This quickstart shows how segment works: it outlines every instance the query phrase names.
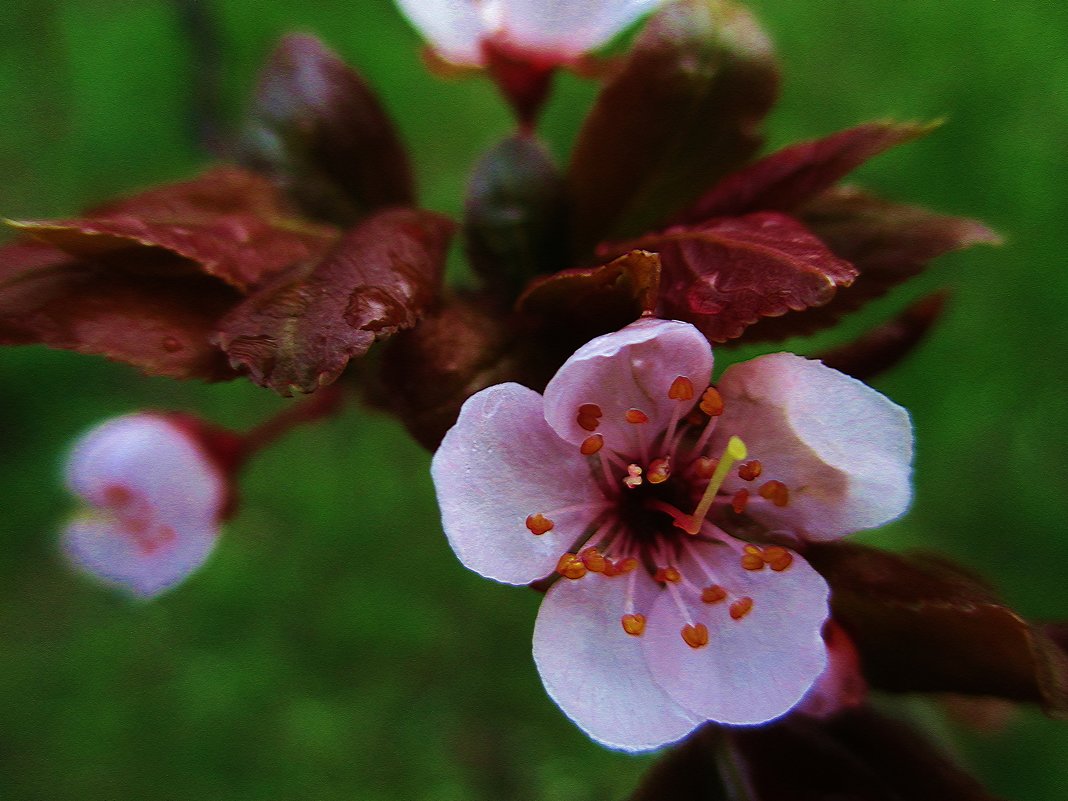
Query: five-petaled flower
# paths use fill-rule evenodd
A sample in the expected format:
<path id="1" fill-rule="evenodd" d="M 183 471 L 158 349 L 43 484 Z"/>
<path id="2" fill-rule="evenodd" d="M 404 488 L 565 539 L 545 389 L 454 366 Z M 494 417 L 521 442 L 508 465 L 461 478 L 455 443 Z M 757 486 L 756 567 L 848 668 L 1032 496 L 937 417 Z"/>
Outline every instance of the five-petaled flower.
<path id="1" fill-rule="evenodd" d="M 70 521 L 63 533 L 63 548 L 74 563 L 100 579 L 119 586 L 138 597 L 152 597 L 174 586 L 203 564 L 213 550 L 228 497 L 228 482 L 218 461 L 210 455 L 191 427 L 178 420 L 151 413 L 136 413 L 105 421 L 76 441 L 65 469 L 68 486 L 87 506 Z"/>
<path id="2" fill-rule="evenodd" d="M 825 669 L 828 654 L 820 633 L 828 615 L 826 583 L 791 546 L 810 540 L 830 540 L 889 521 L 903 513 L 910 501 L 911 427 L 906 411 L 860 382 L 814 361 L 784 352 L 729 367 L 716 387 L 709 386 L 714 361 L 709 343 L 693 326 L 675 321 L 645 319 L 584 345 L 565 363 L 541 395 L 515 383 L 496 385 L 471 397 L 434 457 L 432 470 L 447 536 L 463 564 L 488 578 L 521 585 L 554 573 L 560 576 L 547 590 L 534 630 L 534 658 L 548 693 L 585 732 L 606 745 L 628 750 L 651 749 L 680 738 L 707 719 L 727 724 L 760 724 L 794 708 Z"/>
<path id="3" fill-rule="evenodd" d="M 486 63 L 486 45 L 497 45 L 547 64 L 565 64 L 604 43 L 636 19 L 659 5 L 664 0 L 397 0 L 399 6 L 444 59 L 459 64 L 482 66 Z"/>

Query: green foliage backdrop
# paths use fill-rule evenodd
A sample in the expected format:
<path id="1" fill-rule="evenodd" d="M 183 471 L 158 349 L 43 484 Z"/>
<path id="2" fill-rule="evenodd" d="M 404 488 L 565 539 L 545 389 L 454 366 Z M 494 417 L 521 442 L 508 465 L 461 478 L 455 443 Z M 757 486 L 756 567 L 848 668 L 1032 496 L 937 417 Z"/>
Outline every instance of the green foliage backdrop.
<path id="1" fill-rule="evenodd" d="M 101 360 L 32 347 L 0 351 L 0 773 L 0 798 L 24 801 L 363 799 L 622 799 L 651 760 L 602 751 L 569 724 L 543 693 L 528 652 L 537 596 L 481 580 L 459 567 L 441 536 L 424 454 L 391 421 L 354 409 L 334 421 L 291 436 L 254 463 L 243 485 L 243 507 L 208 566 L 179 589 L 150 605 L 132 603 L 67 571 L 55 549 L 55 532 L 69 507 L 56 475 L 65 442 L 99 418 L 146 406 L 195 410 L 223 424 L 245 427 L 283 403 L 246 383 L 204 387 L 146 378 Z M 936 286 L 955 288 L 947 318 L 911 360 L 878 382 L 881 389 L 913 411 L 918 440 L 916 503 L 907 519 L 863 539 L 890 547 L 933 546 L 988 574 L 1022 612 L 1040 618 L 1068 617 L 1066 512 L 1068 297 L 1068 143 L 1068 11 L 1042 0 L 874 0 L 852 3 L 758 1 L 757 10 L 778 42 L 785 68 L 784 98 L 771 123 L 773 145 L 822 134 L 868 119 L 948 119 L 941 131 L 865 166 L 857 178 L 890 197 L 983 219 L 1008 237 L 1007 247 L 957 254 L 819 343 L 837 342 Z M 193 53 L 173 4 L 164 0 L 6 0 L 0 49 L 0 212 L 13 218 L 65 214 L 121 191 L 189 174 L 205 161 L 192 136 Z M 295 28 L 317 32 L 376 85 L 413 148 L 425 205 L 455 214 L 466 174 L 477 155 L 509 131 L 509 117 L 486 81 L 440 82 L 421 68 L 417 39 L 386 0 L 307 0 L 301 3 L 200 0 L 219 20 L 225 114 L 236 120 L 257 68 L 279 34 Z M 911 705 L 999 794 L 1020 799 L 1058 798 L 1068 784 L 1068 729 L 1023 709 L 997 734 L 977 735 L 917 704 Z M 563 158 L 593 87 L 566 76 L 546 116 L 545 135 Z"/>

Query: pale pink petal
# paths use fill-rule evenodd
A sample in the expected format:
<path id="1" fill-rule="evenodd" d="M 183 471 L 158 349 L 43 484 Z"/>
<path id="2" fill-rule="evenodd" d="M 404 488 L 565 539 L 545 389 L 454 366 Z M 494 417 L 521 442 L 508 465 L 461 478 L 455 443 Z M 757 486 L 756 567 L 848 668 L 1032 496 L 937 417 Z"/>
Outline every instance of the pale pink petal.
<path id="1" fill-rule="evenodd" d="M 811 540 L 827 540 L 887 523 L 904 513 L 911 500 L 911 467 L 913 440 L 909 416 L 904 409 L 861 382 L 820 363 L 787 353 L 775 353 L 730 367 L 717 385 L 725 401 L 725 411 L 719 422 L 715 441 L 725 443 L 728 436 L 735 433 L 745 441 L 751 458 L 760 460 L 764 471 L 756 482 L 745 482 L 733 475 L 725 486 L 728 491 L 746 487 L 752 492 L 767 480 L 779 480 L 789 488 L 788 504 L 781 508 L 768 503 L 750 504 L 749 514 L 772 529 L 785 528 Z"/>
<path id="2" fill-rule="evenodd" d="M 116 493 L 134 496 L 150 508 L 158 521 L 175 526 L 190 524 L 199 527 L 216 524 L 226 496 L 226 483 L 219 469 L 194 439 L 180 426 L 161 416 L 148 413 L 138 413 L 115 418 L 95 427 L 76 442 L 67 461 L 65 472 L 68 488 L 92 506 L 103 508 L 112 507 Z"/>
<path id="3" fill-rule="evenodd" d="M 489 4 L 480 0 L 397 0 L 398 6 L 411 22 L 443 58 L 458 64 L 481 65 L 483 61 L 480 43 L 483 35 L 487 33 L 484 6 Z"/>
<path id="4" fill-rule="evenodd" d="M 107 421 L 88 432 L 74 446 L 65 469 L 68 487 L 93 509 L 73 519 L 63 534 L 63 547 L 76 565 L 137 595 L 149 597 L 171 587 L 202 564 L 214 546 L 227 490 L 226 482 L 215 463 L 182 427 L 163 417 L 151 414 L 133 414 Z"/>
<path id="5" fill-rule="evenodd" d="M 137 596 L 146 598 L 154 596 L 176 585 L 201 566 L 211 553 L 218 539 L 216 525 L 173 529 L 172 536 L 160 539 L 146 547 L 130 536 L 116 519 L 104 513 L 80 516 L 71 521 L 62 534 L 62 545 L 68 557 L 75 566 L 109 583 L 117 585 Z"/>
<path id="6" fill-rule="evenodd" d="M 621 626 L 622 615 L 634 611 L 647 613 L 660 589 L 644 571 L 611 578 L 592 573 L 576 581 L 562 579 L 551 587 L 541 605 L 535 627 L 533 643 L 534 659 L 548 693 L 566 714 L 592 738 L 609 747 L 632 751 L 649 750 L 682 738 L 704 720 L 675 704 L 653 681 L 643 653 L 641 638 L 627 634 Z M 629 586 L 633 586 L 635 605 L 628 607 L 626 596 Z"/>
<path id="7" fill-rule="evenodd" d="M 594 520 L 603 502 L 603 495 L 579 449 L 557 437 L 544 420 L 542 396 L 515 383 L 493 386 L 472 396 L 462 407 L 457 423 L 449 430 L 433 459 L 431 471 L 441 509 L 444 530 L 453 548 L 464 565 L 486 577 L 507 583 L 523 584 L 545 576 L 555 568 L 559 558 Z M 536 536 L 525 526 L 528 515 L 543 514 L 554 522 L 553 530 Z"/>
<path id="8" fill-rule="evenodd" d="M 687 323 L 655 319 L 642 319 L 617 332 L 599 337 L 586 344 L 567 360 L 547 386 L 545 393 L 545 418 L 560 436 L 573 443 L 580 443 L 592 433 L 578 423 L 579 408 L 586 404 L 597 404 L 602 413 L 596 432 L 602 434 L 608 447 L 635 458 L 640 455 L 638 428 L 649 443 L 667 427 L 674 411 L 682 404 L 682 413 L 687 412 L 708 384 L 713 364 L 711 346 L 697 329 Z M 694 400 L 686 402 L 671 399 L 668 394 L 674 381 L 681 376 L 689 378 L 697 394 Z M 638 425 L 627 422 L 626 413 L 637 408 L 649 417 L 649 423 Z"/>
<path id="9" fill-rule="evenodd" d="M 696 584 L 715 583 L 727 588 L 732 598 L 715 604 L 703 604 L 696 593 L 679 590 L 688 618 L 684 618 L 670 592 L 662 592 L 653 607 L 643 639 L 644 653 L 654 678 L 675 701 L 694 714 L 721 723 L 743 725 L 763 723 L 783 715 L 801 699 L 826 666 L 826 650 L 820 632 L 828 613 L 828 588 L 823 579 L 798 555 L 782 573 L 770 570 L 748 571 L 740 567 L 738 554 L 723 544 L 696 544 L 701 559 L 714 571 L 715 579 L 710 579 L 689 555 L 683 558 L 679 567 L 685 577 Z M 702 623 L 708 628 L 710 644 L 694 650 L 679 635 L 686 623 Z M 729 603 L 742 596 L 753 600 L 752 610 L 740 620 L 730 618 Z"/>
<path id="10" fill-rule="evenodd" d="M 661 4 L 662 0 L 501 0 L 503 34 L 515 44 L 527 50 L 552 53 L 562 57 L 575 57 L 596 48 L 610 39 L 640 17 Z"/>
<path id="11" fill-rule="evenodd" d="M 866 681 L 861 671 L 859 655 L 851 639 L 841 627 L 832 620 L 828 620 L 823 634 L 828 654 L 828 662 L 825 669 L 797 707 L 797 711 L 818 718 L 826 718 L 842 710 L 859 706 L 865 701 L 868 689 Z"/>

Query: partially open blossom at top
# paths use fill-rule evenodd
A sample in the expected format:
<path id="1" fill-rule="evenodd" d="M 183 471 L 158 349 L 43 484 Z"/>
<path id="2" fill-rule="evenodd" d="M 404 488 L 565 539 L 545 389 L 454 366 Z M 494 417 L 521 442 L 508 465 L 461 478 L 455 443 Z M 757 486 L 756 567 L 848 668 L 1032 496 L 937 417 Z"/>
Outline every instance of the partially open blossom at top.
<path id="1" fill-rule="evenodd" d="M 74 564 L 97 577 L 140 597 L 152 597 L 174 586 L 203 564 L 214 547 L 228 495 L 228 483 L 217 461 L 210 455 L 192 428 L 177 420 L 151 413 L 136 413 L 105 421 L 76 441 L 65 468 L 67 487 L 87 505 L 65 527 L 62 546 Z"/>
<path id="2" fill-rule="evenodd" d="M 827 584 L 791 546 L 808 538 L 826 540 L 891 520 L 905 511 L 910 499 L 911 427 L 905 411 L 860 382 L 814 361 L 782 352 L 730 367 L 715 388 L 709 386 L 714 358 L 706 338 L 688 323 L 646 319 L 584 345 L 565 363 L 541 395 L 517 384 L 499 384 L 470 397 L 433 459 L 432 472 L 449 541 L 465 565 L 491 579 L 521 585 L 558 572 L 541 606 L 534 632 L 534 656 L 544 685 L 563 711 L 595 740 L 625 750 L 647 750 L 678 739 L 706 720 L 742 725 L 763 723 L 787 713 L 809 691 L 828 663 L 821 630 L 827 618 Z"/>
<path id="3" fill-rule="evenodd" d="M 628 25 L 660 4 L 664 0 L 396 0 L 401 9 L 444 59 L 454 63 L 480 66 L 486 63 L 486 44 L 497 44 L 547 64 L 565 63 L 603 44 Z"/>

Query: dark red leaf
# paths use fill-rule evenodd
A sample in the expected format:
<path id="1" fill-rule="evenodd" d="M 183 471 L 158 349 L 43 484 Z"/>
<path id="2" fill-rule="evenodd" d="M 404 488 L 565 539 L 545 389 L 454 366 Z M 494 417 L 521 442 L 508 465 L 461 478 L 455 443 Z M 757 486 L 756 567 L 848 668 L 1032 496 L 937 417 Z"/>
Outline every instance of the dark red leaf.
<path id="1" fill-rule="evenodd" d="M 308 35 L 290 35 L 284 37 L 265 67 L 250 113 L 242 160 L 254 168 L 266 172 L 290 192 L 307 215 L 347 227 L 367 213 L 392 205 L 413 205 L 414 189 L 407 153 L 392 123 L 378 99 L 362 78 L 316 38 Z"/>
<path id="2" fill-rule="evenodd" d="M 570 269 L 535 280 L 517 300 L 517 310 L 523 313 L 539 315 L 543 318 L 571 328 L 583 328 L 583 341 L 599 334 L 617 330 L 656 308 L 661 269 L 659 256 L 646 251 L 634 250 L 600 267 Z"/>
<path id="3" fill-rule="evenodd" d="M 298 265 L 266 283 L 237 306 L 220 324 L 217 340 L 235 369 L 247 371 L 254 382 L 288 396 L 296 392 L 307 393 L 335 380 L 353 357 L 363 356 L 373 342 L 413 325 L 437 299 L 448 243 L 454 228 L 452 221 L 431 212 L 408 209 L 393 209 L 380 212 L 347 233 L 335 249 L 320 260 Z"/>
<path id="4" fill-rule="evenodd" d="M 929 296 L 909 306 L 890 320 L 870 330 L 854 341 L 820 354 L 819 358 L 827 365 L 861 380 L 867 380 L 891 368 L 912 352 L 925 338 L 929 330 L 941 317 L 948 294 L 941 292 Z"/>
<path id="5" fill-rule="evenodd" d="M 0 344 L 42 344 L 83 353 L 96 354 L 135 365 L 148 374 L 182 378 L 220 379 L 234 377 L 220 351 L 210 344 L 210 335 L 219 318 L 240 299 L 237 291 L 217 279 L 190 272 L 188 263 L 172 254 L 148 249 L 127 250 L 90 257 L 76 257 L 43 243 L 19 242 L 0 249 Z"/>
<path id="6" fill-rule="evenodd" d="M 1038 627 L 1033 626 L 1001 602 L 984 581 L 942 558 L 928 555 L 897 555 L 848 543 L 809 546 L 804 555 L 831 585 L 833 616 L 852 637 L 861 657 L 863 671 L 873 687 L 892 691 L 949 692 L 990 696 L 1038 703 L 1050 713 L 1068 714 L 1068 655 Z"/>
<path id="7" fill-rule="evenodd" d="M 672 228 L 620 246 L 659 252 L 662 264 L 659 315 L 691 322 L 713 341 L 722 342 L 739 336 L 745 328 L 758 320 L 829 303 L 839 286 L 850 286 L 857 272 L 849 263 L 836 257 L 799 222 L 784 214 L 769 212 L 712 220 L 698 226 Z"/>
<path id="8" fill-rule="evenodd" d="M 194 263 L 198 269 L 243 290 L 296 262 L 322 253 L 337 237 L 333 228 L 313 225 L 296 217 L 276 188 L 265 178 L 233 167 L 217 167 L 192 180 L 158 187 L 93 209 L 81 218 L 54 221 L 15 221 L 11 225 L 75 256 L 95 257 L 133 248 L 148 248 L 168 251 Z"/>
<path id="9" fill-rule="evenodd" d="M 994 801 L 994 797 L 938 748 L 912 727 L 865 708 L 844 711 L 826 721 L 795 714 L 770 725 L 727 730 L 729 752 L 740 792 L 735 795 L 746 801 L 828 801 L 833 798 L 854 801 Z"/>
<path id="10" fill-rule="evenodd" d="M 920 273 L 930 260 L 942 254 L 979 244 L 1000 244 L 1000 237 L 981 223 L 972 220 L 938 214 L 919 207 L 897 204 L 849 187 L 840 187 L 828 191 L 799 209 L 796 216 L 838 256 L 851 262 L 860 272 L 852 288 L 837 294 L 831 302 L 815 311 L 761 322 L 746 332 L 745 341 L 775 340 L 813 332 L 834 324 L 843 315 L 886 293 L 891 288 Z"/>
<path id="11" fill-rule="evenodd" d="M 725 777 L 721 775 L 721 758 L 724 745 L 724 730 L 717 726 L 705 726 L 680 744 L 671 748 L 647 771 L 635 793 L 628 797 L 628 801 L 755 801 L 747 796 L 731 793 L 727 788 Z"/>
<path id="12" fill-rule="evenodd" d="M 494 288 L 503 290 L 512 298 L 535 275 L 554 272 L 567 264 L 565 192 L 562 179 L 542 145 L 530 135 L 517 134 L 506 139 L 487 153 L 476 167 L 469 186 L 465 212 L 465 235 L 468 255 L 473 268 Z"/>
<path id="13" fill-rule="evenodd" d="M 778 73 L 769 40 L 749 12 L 728 0 L 681 0 L 662 9 L 645 27 L 616 75 L 605 85 L 580 132 L 568 173 L 573 201 L 573 235 L 576 255 L 584 259 L 598 241 L 635 237 L 659 225 L 686 206 L 704 189 L 749 159 L 761 146 L 760 125 L 777 97 Z"/>
<path id="14" fill-rule="evenodd" d="M 903 124 L 888 122 L 876 122 L 862 125 L 819 139 L 789 146 L 735 172 L 718 183 L 680 216 L 678 224 L 695 224 L 714 217 L 735 216 L 758 211 L 778 211 L 789 212 L 832 186 L 867 160 L 893 147 L 918 138 L 933 130 L 936 125 Z"/>

